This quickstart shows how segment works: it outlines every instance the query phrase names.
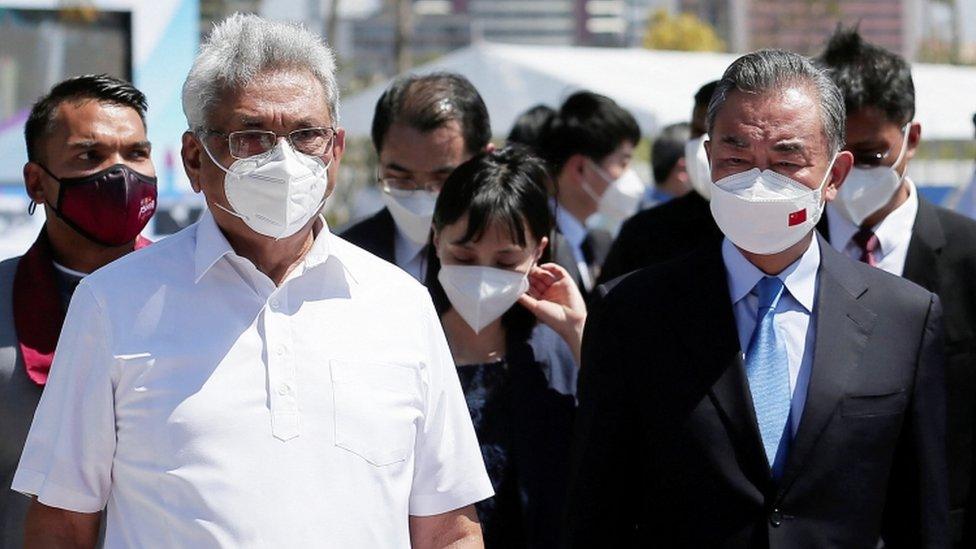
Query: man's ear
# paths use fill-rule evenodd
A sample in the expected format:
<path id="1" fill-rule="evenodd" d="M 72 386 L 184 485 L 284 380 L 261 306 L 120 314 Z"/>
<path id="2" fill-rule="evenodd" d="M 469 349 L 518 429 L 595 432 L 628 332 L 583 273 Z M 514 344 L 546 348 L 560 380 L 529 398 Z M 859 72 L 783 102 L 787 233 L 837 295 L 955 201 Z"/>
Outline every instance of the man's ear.
<path id="1" fill-rule="evenodd" d="M 484 151 L 484 152 L 489 153 L 494 152 L 497 148 L 495 144 L 493 142 L 489 141 L 486 145 Z"/>
<path id="2" fill-rule="evenodd" d="M 824 199 L 826 203 L 834 200 L 845 179 L 852 169 L 854 160 L 851 152 L 842 149 L 837 155 L 831 168 L 829 178 L 824 190 Z"/>
<path id="3" fill-rule="evenodd" d="M 43 185 L 43 179 L 46 174 L 40 166 L 33 162 L 27 162 L 23 168 L 23 174 L 25 189 L 30 199 L 39 205 L 44 205 L 46 201 Z"/>
<path id="4" fill-rule="evenodd" d="M 915 155 L 921 139 L 921 126 L 919 122 L 912 122 L 908 128 L 908 137 L 906 145 L 907 149 L 905 154 L 906 160 L 911 160 Z"/>
<path id="5" fill-rule="evenodd" d="M 201 193 L 200 179 L 204 152 L 202 146 L 196 136 L 191 131 L 186 131 L 182 136 L 182 141 L 181 156 L 185 171 L 191 184 L 192 189 L 197 193 Z"/>

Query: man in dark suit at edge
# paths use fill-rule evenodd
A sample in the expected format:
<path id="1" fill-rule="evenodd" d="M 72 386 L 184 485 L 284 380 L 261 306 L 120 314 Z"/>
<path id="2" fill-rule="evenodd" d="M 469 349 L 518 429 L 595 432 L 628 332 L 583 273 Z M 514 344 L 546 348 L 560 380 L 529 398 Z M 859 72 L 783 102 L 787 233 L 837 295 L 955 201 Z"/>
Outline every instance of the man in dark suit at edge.
<path id="1" fill-rule="evenodd" d="M 955 547 L 976 547 L 976 501 L 973 496 L 974 434 L 976 427 L 976 339 L 973 332 L 976 327 L 976 222 L 933 204 L 920 195 L 907 170 L 920 142 L 922 127 L 914 120 L 915 94 L 910 65 L 900 56 L 863 40 L 856 29 L 840 29 L 835 34 L 818 60 L 841 90 L 847 110 L 846 148 L 854 157 L 854 166 L 836 200 L 829 207 L 818 228 L 835 249 L 846 255 L 907 279 L 939 295 L 944 308 L 946 373 L 948 392 L 947 432 L 950 499 L 950 520 Z"/>

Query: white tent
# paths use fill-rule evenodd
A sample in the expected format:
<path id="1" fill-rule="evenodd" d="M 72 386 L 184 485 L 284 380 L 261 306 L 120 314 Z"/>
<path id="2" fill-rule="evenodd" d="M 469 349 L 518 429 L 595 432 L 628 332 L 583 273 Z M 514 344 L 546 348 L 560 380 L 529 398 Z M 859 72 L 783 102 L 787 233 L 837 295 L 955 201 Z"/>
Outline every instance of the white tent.
<path id="1" fill-rule="evenodd" d="M 482 95 L 488 107 L 495 136 L 505 136 L 520 113 L 539 102 L 557 107 L 565 97 L 577 90 L 588 89 L 611 97 L 635 114 L 645 135 L 654 135 L 663 125 L 689 120 L 694 92 L 703 84 L 719 77 L 736 56 L 731 54 L 675 52 L 638 49 L 557 47 L 480 43 L 462 49 L 417 68 L 412 72 L 422 73 L 441 70 L 457 72 L 469 78 Z M 926 139 L 971 139 L 973 134 L 972 114 L 976 107 L 976 68 L 918 64 L 913 67 L 917 98 L 917 116 Z M 389 82 L 385 82 L 348 98 L 340 108 L 341 122 L 351 136 L 368 136 L 376 101 Z"/>

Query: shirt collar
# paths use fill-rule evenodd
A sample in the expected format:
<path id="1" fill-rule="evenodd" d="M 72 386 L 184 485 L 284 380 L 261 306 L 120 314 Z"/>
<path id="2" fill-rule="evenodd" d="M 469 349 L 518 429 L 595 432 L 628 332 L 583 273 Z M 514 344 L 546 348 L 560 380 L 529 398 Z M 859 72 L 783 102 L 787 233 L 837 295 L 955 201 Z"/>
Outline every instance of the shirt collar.
<path id="1" fill-rule="evenodd" d="M 783 282 L 790 295 L 810 313 L 812 313 L 815 299 L 817 273 L 820 263 L 820 249 L 816 238 L 813 237 L 807 249 L 801 257 L 776 276 Z M 722 254 L 727 274 L 728 283 L 733 305 L 746 297 L 766 274 L 746 259 L 738 249 L 726 238 L 722 245 Z"/>
<path id="2" fill-rule="evenodd" d="M 553 200 L 550 205 L 555 212 L 556 222 L 560 232 L 569 244 L 575 248 L 579 248 L 587 237 L 587 230 L 584 224 L 582 223 L 564 208 L 559 205 Z"/>
<path id="3" fill-rule="evenodd" d="M 909 243 L 919 204 L 917 189 L 912 180 L 906 177 L 909 190 L 909 198 L 894 210 L 872 229 L 878 240 L 881 256 L 885 256 L 901 246 Z M 838 213 L 832 206 L 828 205 L 826 213 L 828 217 L 828 222 L 832 246 L 840 252 L 849 246 L 858 246 L 852 242 L 853 236 L 859 231 L 859 227 Z"/>
<path id="4" fill-rule="evenodd" d="M 209 209 L 205 209 L 197 223 L 194 257 L 195 269 L 194 282 L 198 283 L 220 259 L 229 254 L 238 257 L 223 233 L 217 225 Z M 320 214 L 319 219 L 321 225 L 311 247 L 303 259 L 301 268 L 304 272 L 327 261 L 330 256 L 330 242 L 331 234 L 324 218 Z"/>
<path id="5" fill-rule="evenodd" d="M 872 229 L 878 239 L 882 255 L 886 255 L 899 248 L 909 243 L 915 219 L 918 209 L 918 201 L 917 190 L 914 184 L 910 179 L 906 178 L 909 191 L 909 195 L 906 201 L 894 210 Z"/>

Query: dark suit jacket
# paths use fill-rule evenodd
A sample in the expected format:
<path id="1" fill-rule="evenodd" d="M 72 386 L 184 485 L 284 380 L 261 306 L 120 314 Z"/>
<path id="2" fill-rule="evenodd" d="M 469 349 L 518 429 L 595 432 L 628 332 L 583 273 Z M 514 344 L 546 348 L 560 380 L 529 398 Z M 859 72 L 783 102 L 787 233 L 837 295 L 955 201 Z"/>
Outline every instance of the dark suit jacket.
<path id="1" fill-rule="evenodd" d="M 553 233 L 551 240 L 552 249 L 551 253 L 552 261 L 566 269 L 585 298 L 588 299 L 590 294 L 584 287 L 581 275 L 570 245 L 563 235 L 557 229 Z M 591 268 L 596 268 L 598 274 L 614 239 L 608 231 L 600 229 L 593 229 L 588 232 L 594 257 Z"/>
<path id="2" fill-rule="evenodd" d="M 961 547 L 976 547 L 976 478 L 973 474 L 976 464 L 973 439 L 976 434 L 976 329 L 976 221 L 934 205 L 923 197 L 919 197 L 919 205 L 908 250 L 903 277 L 939 295 L 944 311 L 946 371 L 948 391 L 948 422 L 947 427 L 951 522 L 956 542 Z M 829 239 L 828 219 L 824 215 L 818 229 Z"/>
<path id="3" fill-rule="evenodd" d="M 888 547 L 946 547 L 948 534 L 944 425 L 945 405 L 940 308 L 937 297 L 914 284 L 848 259 L 822 241 L 816 305 L 816 345 L 807 400 L 781 481 L 773 481 L 763 451 L 746 378 L 719 242 L 680 259 L 640 270 L 612 284 L 612 291 L 593 309 L 585 331 L 567 527 L 570 547 L 748 547 L 873 548 L 882 535 Z"/>
<path id="4" fill-rule="evenodd" d="M 340 237 L 391 263 L 395 263 L 395 222 L 388 209 L 384 207 L 377 213 L 347 228 L 340 233 Z"/>
<path id="5" fill-rule="evenodd" d="M 723 236 L 711 214 L 708 201 L 694 191 L 661 205 L 637 213 L 623 224 L 605 260 L 599 280 L 601 284 L 635 270 L 685 255 L 703 244 L 721 240 Z"/>

